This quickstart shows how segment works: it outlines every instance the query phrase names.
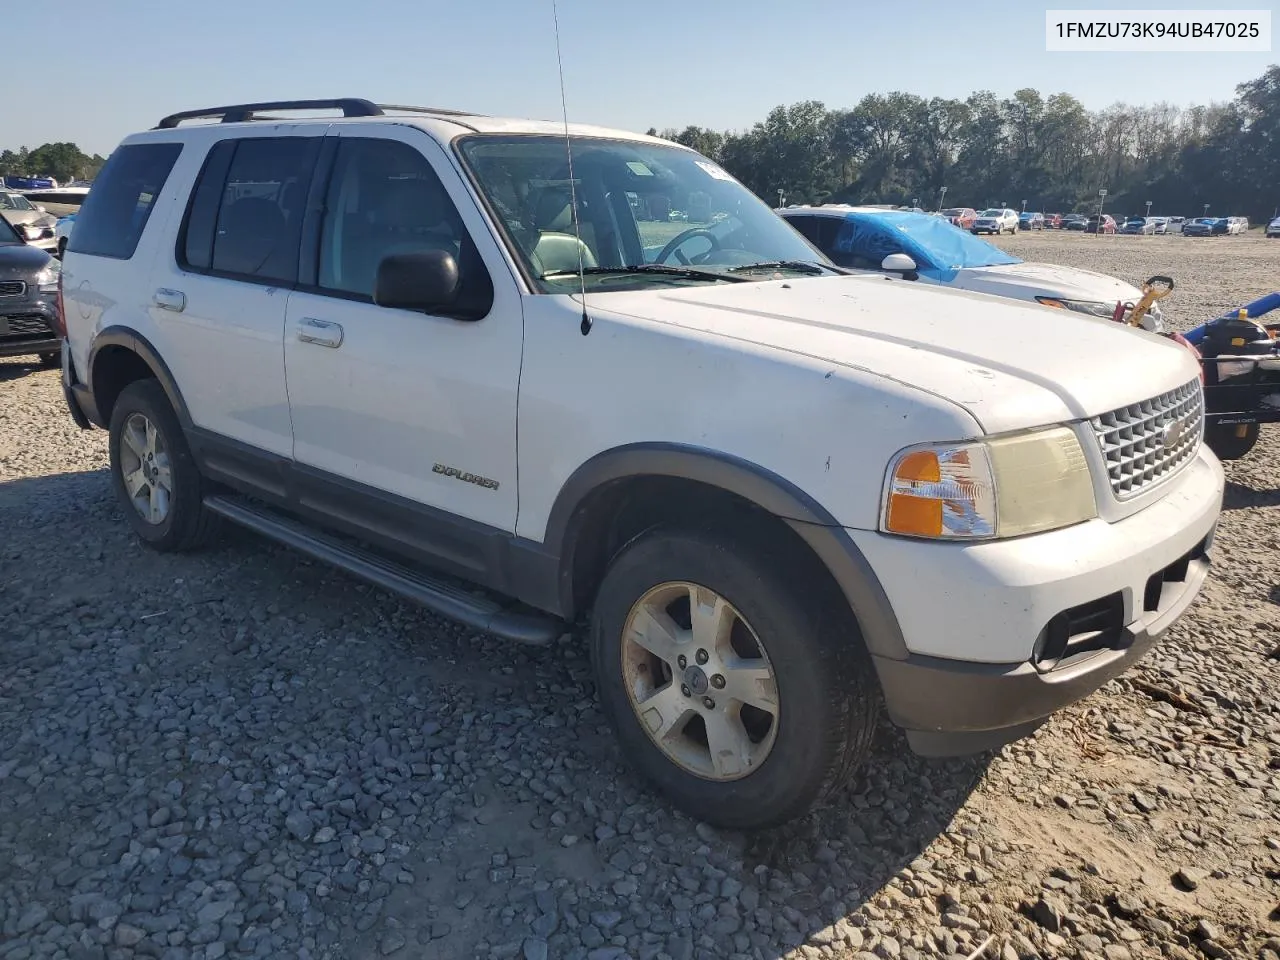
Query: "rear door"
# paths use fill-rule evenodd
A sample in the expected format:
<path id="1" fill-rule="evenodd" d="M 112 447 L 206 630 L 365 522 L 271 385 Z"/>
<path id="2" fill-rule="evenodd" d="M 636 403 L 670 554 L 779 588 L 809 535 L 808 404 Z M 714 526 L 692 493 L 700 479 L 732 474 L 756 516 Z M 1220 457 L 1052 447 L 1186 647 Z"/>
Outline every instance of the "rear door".
<path id="1" fill-rule="evenodd" d="M 283 364 L 283 332 L 288 294 L 297 282 L 300 238 L 306 197 L 328 123 L 270 127 L 214 142 L 207 153 L 176 234 L 176 244 L 156 263 L 152 313 L 168 344 L 164 356 L 181 388 L 197 432 L 195 439 L 215 470 L 228 470 L 257 482 L 271 479 L 272 470 L 264 477 L 261 452 L 288 459 L 293 442 Z"/>

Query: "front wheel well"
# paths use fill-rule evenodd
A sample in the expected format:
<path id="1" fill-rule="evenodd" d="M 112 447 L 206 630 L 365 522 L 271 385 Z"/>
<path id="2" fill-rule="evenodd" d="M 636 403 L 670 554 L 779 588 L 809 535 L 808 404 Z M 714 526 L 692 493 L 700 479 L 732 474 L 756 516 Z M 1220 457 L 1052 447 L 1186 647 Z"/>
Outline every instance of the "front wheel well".
<path id="1" fill-rule="evenodd" d="M 742 496 L 704 482 L 669 476 L 642 475 L 614 481 L 594 490 L 575 511 L 567 529 L 564 573 L 569 579 L 565 599 L 574 618 L 584 615 L 591 605 L 611 559 L 630 541 L 653 527 L 667 526 L 685 530 L 719 530 L 737 540 L 757 544 L 775 558 L 778 570 L 789 579 L 817 592 L 822 602 L 854 619 L 852 608 L 827 567 L 788 522 Z"/>
<path id="2" fill-rule="evenodd" d="M 113 344 L 104 347 L 95 355 L 90 373 L 90 383 L 98 413 L 104 423 L 110 423 L 111 413 L 120 394 L 128 385 L 139 380 L 155 378 L 157 374 L 140 355 L 127 347 Z"/>

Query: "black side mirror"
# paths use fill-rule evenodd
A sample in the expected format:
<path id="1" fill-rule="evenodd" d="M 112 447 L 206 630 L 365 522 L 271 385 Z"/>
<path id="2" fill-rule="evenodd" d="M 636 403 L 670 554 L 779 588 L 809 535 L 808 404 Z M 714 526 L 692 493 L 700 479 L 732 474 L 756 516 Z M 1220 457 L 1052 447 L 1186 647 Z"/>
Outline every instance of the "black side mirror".
<path id="1" fill-rule="evenodd" d="M 388 255 L 379 263 L 374 288 L 374 302 L 380 306 L 407 309 L 449 316 L 458 301 L 461 285 L 458 263 L 449 252 L 440 249 Z"/>

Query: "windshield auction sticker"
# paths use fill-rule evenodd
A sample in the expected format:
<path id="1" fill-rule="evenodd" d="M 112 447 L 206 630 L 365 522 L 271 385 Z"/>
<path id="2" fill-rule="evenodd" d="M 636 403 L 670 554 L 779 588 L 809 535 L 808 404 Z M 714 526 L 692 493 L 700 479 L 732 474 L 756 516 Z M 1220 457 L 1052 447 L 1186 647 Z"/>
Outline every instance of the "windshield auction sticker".
<path id="1" fill-rule="evenodd" d="M 1061 52 L 1267 52 L 1272 50 L 1271 30 L 1272 10 L 1119 10 L 1046 10 L 1046 50 Z"/>

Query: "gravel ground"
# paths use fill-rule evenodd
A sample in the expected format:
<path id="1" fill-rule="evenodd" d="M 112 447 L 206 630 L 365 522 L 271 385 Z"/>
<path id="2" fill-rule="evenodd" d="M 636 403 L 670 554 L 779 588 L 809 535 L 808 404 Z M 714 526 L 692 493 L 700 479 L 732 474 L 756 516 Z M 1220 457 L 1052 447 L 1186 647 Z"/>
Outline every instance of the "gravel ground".
<path id="1" fill-rule="evenodd" d="M 871 763 L 836 804 L 781 830 L 751 837 L 716 832 L 673 811 L 628 773 L 602 720 L 579 645 L 524 650 L 448 623 L 246 534 L 230 533 L 218 548 L 193 556 L 161 557 L 136 545 L 110 495 L 104 433 L 77 431 L 64 411 L 56 373 L 0 360 L 0 960 L 115 958 L 588 958 L 971 957 L 986 942 L 988 958 L 1280 957 L 1280 616 L 1279 431 L 1269 428 L 1250 458 L 1228 466 L 1228 497 L 1211 581 L 1196 608 L 1137 669 L 994 758 L 923 762 L 886 725 Z M 1048 234 L 1001 241 L 1021 256 L 1099 269 L 1133 281 L 1164 272 L 1180 281 L 1167 311 L 1184 327 L 1271 289 L 1280 275 L 1280 244 L 1255 239 L 1097 238 Z"/>

